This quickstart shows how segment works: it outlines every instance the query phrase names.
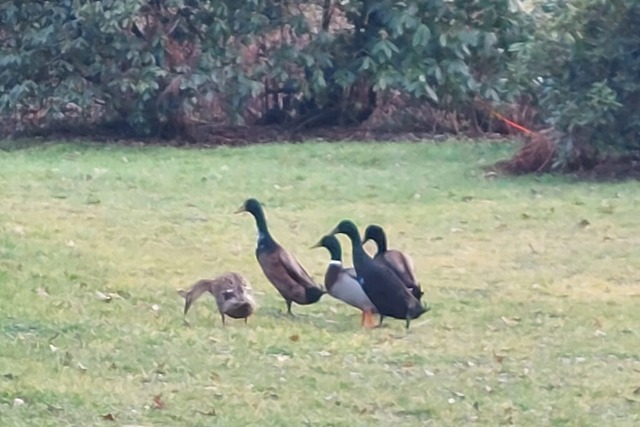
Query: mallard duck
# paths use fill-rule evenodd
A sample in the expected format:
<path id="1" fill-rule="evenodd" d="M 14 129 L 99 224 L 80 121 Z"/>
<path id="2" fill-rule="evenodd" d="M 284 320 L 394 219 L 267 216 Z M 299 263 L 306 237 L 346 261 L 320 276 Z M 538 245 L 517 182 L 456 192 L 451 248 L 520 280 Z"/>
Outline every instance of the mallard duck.
<path id="1" fill-rule="evenodd" d="M 412 260 L 409 256 L 398 250 L 388 249 L 386 236 L 384 230 L 379 225 L 369 225 L 366 229 L 364 234 L 363 243 L 365 243 L 369 240 L 373 240 L 377 246 L 377 252 L 374 257 L 374 261 L 384 264 L 388 267 L 396 274 L 415 297 L 420 300 L 423 295 L 422 289 L 416 278 Z"/>
<path id="2" fill-rule="evenodd" d="M 266 277 L 280 293 L 286 302 L 288 315 L 292 315 L 291 308 L 292 301 L 302 306 L 317 302 L 321 298 L 325 291 L 318 286 L 299 262 L 279 244 L 272 237 L 268 229 L 266 219 L 261 204 L 255 199 L 251 198 L 246 200 L 242 207 L 235 213 L 250 212 L 255 218 L 258 234 L 256 253 L 256 257 Z"/>
<path id="3" fill-rule="evenodd" d="M 363 289 L 376 308 L 381 317 L 380 323 L 384 316 L 407 320 L 405 326 L 408 330 L 411 320 L 419 317 L 428 310 L 411 293 L 397 276 L 389 268 L 374 261 L 365 251 L 357 228 L 353 222 L 348 220 L 342 220 L 330 234 L 342 233 L 348 236 L 352 244 L 352 256 L 356 272 Z"/>
<path id="4" fill-rule="evenodd" d="M 202 279 L 197 281 L 188 291 L 181 290 L 177 292 L 185 299 L 184 316 L 186 316 L 191 306 L 203 293 L 208 292 L 212 294 L 216 299 L 217 307 L 222 319 L 222 324 L 225 325 L 225 315 L 236 319 L 243 318 L 247 323 L 247 319 L 254 311 L 255 307 L 255 303 L 253 299 L 251 287 L 247 279 L 235 272 L 227 272 L 213 279 Z"/>
<path id="5" fill-rule="evenodd" d="M 327 292 L 334 297 L 348 304 L 361 310 L 362 314 L 361 326 L 366 327 L 373 326 L 373 313 L 378 312 L 358 281 L 355 268 L 344 268 L 342 262 L 342 252 L 340 244 L 337 238 L 332 235 L 326 235 L 314 247 L 324 247 L 329 251 L 331 259 L 328 266 L 325 274 L 324 283 Z"/>

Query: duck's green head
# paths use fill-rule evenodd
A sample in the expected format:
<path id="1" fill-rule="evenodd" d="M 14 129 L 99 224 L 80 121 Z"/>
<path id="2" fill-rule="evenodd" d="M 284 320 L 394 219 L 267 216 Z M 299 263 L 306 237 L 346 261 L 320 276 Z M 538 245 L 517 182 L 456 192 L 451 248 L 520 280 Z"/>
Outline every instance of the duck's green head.
<path id="1" fill-rule="evenodd" d="M 235 213 L 248 212 L 255 216 L 259 216 L 263 213 L 261 205 L 259 201 L 253 198 L 248 198 L 243 204 Z"/>
<path id="2" fill-rule="evenodd" d="M 343 220 L 332 230 L 331 235 L 340 234 L 344 234 L 348 236 L 353 242 L 360 242 L 360 238 L 357 227 L 352 221 L 348 220 Z"/>
<path id="3" fill-rule="evenodd" d="M 337 238 L 333 235 L 326 235 L 317 243 L 312 248 L 324 247 L 328 250 L 331 256 L 331 260 L 336 261 L 341 261 L 342 255 L 341 247 L 339 242 Z"/>
<path id="4" fill-rule="evenodd" d="M 384 231 L 381 226 L 375 225 L 369 225 L 366 229 L 364 234 L 363 243 L 365 243 L 369 240 L 373 240 L 377 244 L 378 248 L 378 252 L 383 252 L 387 250 L 387 245 L 386 236 Z"/>

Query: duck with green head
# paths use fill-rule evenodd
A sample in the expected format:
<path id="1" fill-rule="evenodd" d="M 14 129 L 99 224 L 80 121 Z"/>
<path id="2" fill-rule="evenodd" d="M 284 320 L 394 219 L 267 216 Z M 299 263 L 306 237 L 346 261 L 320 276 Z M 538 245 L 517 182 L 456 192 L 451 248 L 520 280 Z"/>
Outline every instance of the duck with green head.
<path id="1" fill-rule="evenodd" d="M 366 294 L 358 281 L 356 273 L 354 268 L 344 268 L 342 261 L 342 252 L 340 244 L 337 238 L 332 235 L 326 235 L 314 247 L 324 247 L 329 251 L 330 257 L 330 261 L 325 274 L 324 283 L 327 292 L 332 296 L 362 311 L 361 327 L 371 327 L 375 325 L 373 314 L 377 312 L 376 308 Z"/>
<path id="2" fill-rule="evenodd" d="M 387 248 L 387 240 L 385 232 L 382 227 L 375 225 L 369 225 L 365 231 L 363 244 L 370 240 L 375 242 L 377 246 L 377 251 L 374 257 L 374 261 L 386 266 L 390 269 L 401 279 L 404 284 L 419 301 L 423 297 L 423 292 L 420 285 L 417 280 L 411 258 L 407 255 L 398 250 Z"/>
<path id="3" fill-rule="evenodd" d="M 301 264 L 272 237 L 269 231 L 262 205 L 255 199 L 251 198 L 246 200 L 236 213 L 249 212 L 255 219 L 258 232 L 256 255 L 258 262 L 267 278 L 279 292 L 286 302 L 288 314 L 292 315 L 291 308 L 292 301 L 302 306 L 317 302 L 325 292 L 313 280 Z"/>
<path id="4" fill-rule="evenodd" d="M 342 220 L 330 234 L 342 233 L 348 236 L 352 244 L 352 256 L 356 272 L 363 289 L 376 308 L 381 317 L 381 323 L 384 316 L 407 320 L 405 326 L 408 330 L 411 320 L 417 318 L 428 311 L 410 292 L 398 277 L 388 268 L 375 262 L 364 250 L 358 229 L 352 221 Z"/>

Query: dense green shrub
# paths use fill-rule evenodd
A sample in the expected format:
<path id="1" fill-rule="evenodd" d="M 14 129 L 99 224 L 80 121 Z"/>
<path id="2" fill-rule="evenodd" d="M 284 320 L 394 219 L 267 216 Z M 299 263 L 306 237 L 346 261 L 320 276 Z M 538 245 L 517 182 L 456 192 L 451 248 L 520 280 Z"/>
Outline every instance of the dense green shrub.
<path id="1" fill-rule="evenodd" d="M 229 2 L 234 8 L 228 7 L 226 2 L 115 0 L 97 2 L 62 0 L 30 2 L 5 1 L 0 4 L 0 112 L 22 112 L 29 109 L 41 112 L 50 120 L 61 119 L 72 107 L 86 115 L 97 111 L 108 121 L 125 122 L 137 133 L 148 134 L 160 131 L 163 124 L 179 125 L 197 98 L 217 93 L 232 93 L 235 106 L 262 88 L 238 67 L 240 44 L 231 42 L 256 31 L 265 22 L 244 16 L 260 5 L 255 2 Z M 105 108 L 95 108 L 97 102 Z"/>
<path id="2" fill-rule="evenodd" d="M 512 50 L 518 54 L 518 59 L 511 64 L 512 78 L 510 83 L 519 86 L 519 90 L 532 92 L 547 122 L 565 134 L 559 148 L 561 165 L 570 159 L 576 145 L 586 145 L 607 152 L 640 148 L 640 38 L 640 3 L 636 0 L 558 0 L 542 2 L 535 12 L 536 30 L 527 42 L 513 45 Z"/>
<path id="3" fill-rule="evenodd" d="M 527 20 L 515 0 L 413 0 L 402 2 L 387 0 L 284 2 L 275 0 L 227 1 L 184 0 L 16 1 L 0 2 L 0 114 L 24 114 L 31 110 L 48 122 L 75 117 L 82 121 L 99 113 L 99 120 L 123 123 L 138 134 L 157 133 L 167 129 L 179 130 L 203 103 L 215 99 L 236 123 L 248 116 L 248 105 L 265 95 L 276 100 L 262 110 L 275 110 L 275 121 L 325 114 L 323 118 L 345 124 L 364 120 L 376 105 L 376 92 L 396 89 L 443 109 L 464 111 L 473 107 L 476 97 L 498 101 L 505 88 L 501 77 L 508 62 L 510 43 L 523 40 Z"/>

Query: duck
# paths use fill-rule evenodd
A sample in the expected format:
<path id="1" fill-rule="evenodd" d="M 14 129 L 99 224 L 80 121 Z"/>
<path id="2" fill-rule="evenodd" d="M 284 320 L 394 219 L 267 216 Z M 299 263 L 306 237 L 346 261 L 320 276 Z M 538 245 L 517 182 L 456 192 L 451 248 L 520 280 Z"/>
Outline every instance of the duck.
<path id="1" fill-rule="evenodd" d="M 409 329 L 411 320 L 416 319 L 430 309 L 423 305 L 415 298 L 396 274 L 391 269 L 374 261 L 364 250 L 357 226 L 350 220 L 344 219 L 329 234 L 345 234 L 352 242 L 352 257 L 358 279 L 363 289 L 376 308 L 380 316 L 380 325 L 385 316 L 405 320 L 405 328 Z"/>
<path id="2" fill-rule="evenodd" d="M 385 265 L 389 268 L 401 279 L 404 284 L 417 299 L 422 300 L 423 292 L 415 274 L 413 263 L 410 257 L 398 250 L 387 248 L 387 239 L 384 229 L 378 225 L 372 224 L 367 227 L 364 235 L 363 244 L 370 240 L 375 242 L 377 246 L 377 251 L 373 258 L 375 262 Z"/>
<path id="3" fill-rule="evenodd" d="M 257 245 L 255 253 L 258 262 L 265 276 L 281 295 L 286 303 L 288 315 L 293 315 L 291 308 L 293 302 L 300 305 L 309 305 L 317 302 L 327 292 L 317 285 L 297 259 L 280 245 L 270 234 L 263 208 L 260 202 L 253 198 L 248 198 L 235 213 L 248 212 L 254 217 L 258 232 Z"/>
<path id="4" fill-rule="evenodd" d="M 311 248 L 325 247 L 329 252 L 330 256 L 330 260 L 325 273 L 324 284 L 328 294 L 362 311 L 361 327 L 369 328 L 375 325 L 373 314 L 378 312 L 374 305 L 364 291 L 358 280 L 356 272 L 354 268 L 344 268 L 342 261 L 342 250 L 338 239 L 333 235 L 324 235 L 320 241 Z"/>
<path id="5" fill-rule="evenodd" d="M 184 312 L 185 320 L 189 310 L 192 305 L 200 296 L 206 292 L 211 293 L 215 298 L 218 310 L 221 316 L 223 327 L 225 324 L 225 316 L 237 319 L 244 319 L 246 324 L 248 317 L 252 315 L 255 309 L 256 305 L 252 295 L 252 289 L 248 280 L 240 274 L 235 272 L 226 272 L 212 279 L 199 279 L 188 291 L 180 290 L 178 292 L 185 300 Z"/>

